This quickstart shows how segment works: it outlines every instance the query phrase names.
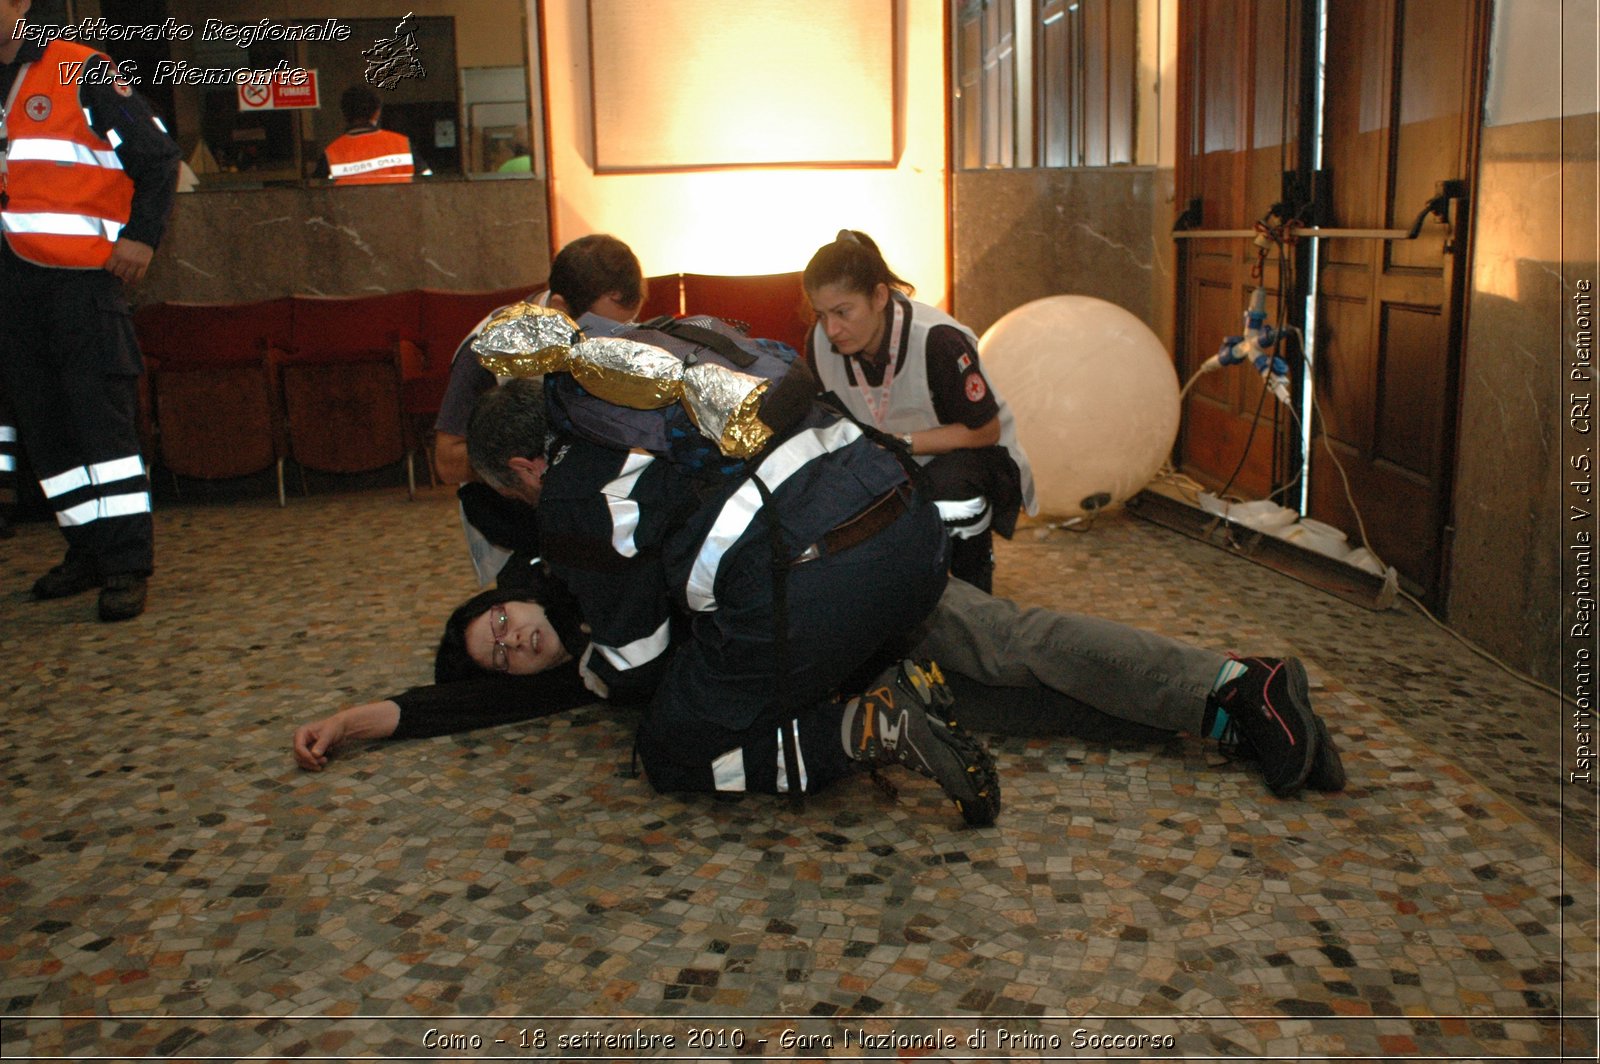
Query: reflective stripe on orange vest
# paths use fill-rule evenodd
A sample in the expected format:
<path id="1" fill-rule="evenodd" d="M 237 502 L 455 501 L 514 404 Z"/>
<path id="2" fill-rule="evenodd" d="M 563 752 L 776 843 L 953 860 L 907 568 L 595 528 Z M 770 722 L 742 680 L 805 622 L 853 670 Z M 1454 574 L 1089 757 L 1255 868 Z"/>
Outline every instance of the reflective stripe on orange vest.
<path id="1" fill-rule="evenodd" d="M 13 251 L 25 260 L 51 267 L 98 268 L 104 265 L 130 215 L 134 187 L 115 152 L 115 144 L 96 133 L 80 101 L 78 83 L 58 73 L 76 62 L 78 70 L 101 53 L 77 43 L 58 40 L 49 43 L 42 56 L 20 71 L 4 110 L 4 133 L 8 142 L 0 169 L 0 186 L 7 196 L 0 214 L 0 228 Z"/>
<path id="2" fill-rule="evenodd" d="M 404 134 L 383 130 L 374 130 L 369 132 L 344 134 L 329 144 L 324 151 L 328 159 L 330 177 L 335 184 L 405 183 L 411 180 L 414 173 L 414 163 L 409 140 Z"/>

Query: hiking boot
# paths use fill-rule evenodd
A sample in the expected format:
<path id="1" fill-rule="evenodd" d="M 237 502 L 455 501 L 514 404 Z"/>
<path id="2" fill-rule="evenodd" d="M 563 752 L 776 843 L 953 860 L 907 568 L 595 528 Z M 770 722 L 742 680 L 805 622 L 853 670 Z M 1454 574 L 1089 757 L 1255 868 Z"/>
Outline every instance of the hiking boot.
<path id="1" fill-rule="evenodd" d="M 147 591 L 147 577 L 132 573 L 118 573 L 107 577 L 98 600 L 98 616 L 101 621 L 111 622 L 131 619 L 143 613 L 146 605 Z"/>
<path id="2" fill-rule="evenodd" d="M 1291 797 L 1304 786 L 1318 758 L 1318 723 L 1310 705 L 1309 686 L 1304 667 L 1297 658 L 1235 658 L 1246 670 L 1211 696 L 1211 703 L 1228 716 L 1221 742 L 1248 747 L 1258 757 L 1266 784 L 1277 797 Z M 1342 780 L 1342 765 L 1338 765 L 1338 775 Z"/>
<path id="3" fill-rule="evenodd" d="M 887 669 L 861 697 L 851 725 L 850 756 L 871 766 L 903 765 L 938 782 L 955 803 L 968 824 L 979 827 L 992 825 L 1000 809 L 1000 788 L 994 760 L 982 744 L 958 725 L 952 715 L 954 697 L 935 664 L 905 660 Z"/>
<path id="4" fill-rule="evenodd" d="M 69 597 L 102 585 L 103 581 L 93 562 L 69 552 L 64 561 L 36 580 L 32 588 L 32 594 L 35 599 L 45 600 Z"/>

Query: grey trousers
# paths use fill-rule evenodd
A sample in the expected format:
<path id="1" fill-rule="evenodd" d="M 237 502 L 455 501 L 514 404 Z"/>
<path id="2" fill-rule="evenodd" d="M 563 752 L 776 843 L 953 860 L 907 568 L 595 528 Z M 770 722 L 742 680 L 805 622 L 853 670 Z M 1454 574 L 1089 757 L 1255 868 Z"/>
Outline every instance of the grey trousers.
<path id="1" fill-rule="evenodd" d="M 957 720 L 972 730 L 1018 735 L 1068 735 L 1093 740 L 1157 740 L 1178 731 L 1199 732 L 1207 697 L 1226 656 L 1101 618 L 1028 607 L 987 594 L 958 579 L 953 579 L 920 631 L 910 656 L 935 660 L 957 694 Z"/>

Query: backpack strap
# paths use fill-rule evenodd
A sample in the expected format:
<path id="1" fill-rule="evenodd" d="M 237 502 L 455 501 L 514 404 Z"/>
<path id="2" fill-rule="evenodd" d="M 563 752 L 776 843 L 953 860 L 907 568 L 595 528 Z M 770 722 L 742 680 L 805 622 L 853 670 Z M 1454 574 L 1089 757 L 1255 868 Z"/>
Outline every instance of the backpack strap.
<path id="1" fill-rule="evenodd" d="M 797 808 L 803 805 L 805 796 L 800 775 L 800 758 L 795 731 L 793 698 L 790 694 L 790 653 L 787 584 L 790 560 L 783 540 L 780 523 L 770 490 L 758 474 L 752 473 L 751 477 L 762 499 L 762 511 L 767 524 L 770 553 L 773 600 L 774 649 L 776 678 L 776 690 L 780 692 L 780 705 L 783 710 L 780 728 L 790 802 Z"/>
<path id="2" fill-rule="evenodd" d="M 681 319 L 669 319 L 663 324 L 655 324 L 656 320 L 641 327 L 651 328 L 715 351 L 734 365 L 742 369 L 748 368 L 756 361 L 755 356 L 741 348 L 734 339 L 714 330 L 689 323 Z"/>

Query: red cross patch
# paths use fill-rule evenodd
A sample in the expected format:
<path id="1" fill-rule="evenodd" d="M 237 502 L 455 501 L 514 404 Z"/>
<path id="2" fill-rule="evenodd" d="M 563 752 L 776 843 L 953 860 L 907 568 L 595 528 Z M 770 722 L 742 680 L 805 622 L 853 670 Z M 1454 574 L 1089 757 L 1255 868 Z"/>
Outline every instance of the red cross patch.
<path id="1" fill-rule="evenodd" d="M 965 378 L 964 392 L 969 402 L 975 403 L 980 401 L 987 395 L 987 389 L 985 381 L 981 373 L 974 371 Z"/>
<path id="2" fill-rule="evenodd" d="M 47 95 L 37 94 L 29 97 L 25 104 L 25 112 L 30 118 L 41 122 L 48 118 L 52 108 L 51 100 Z"/>
<path id="3" fill-rule="evenodd" d="M 131 85 L 120 77 L 116 77 L 113 82 L 113 88 L 116 93 L 124 97 L 131 97 L 133 91 Z"/>

